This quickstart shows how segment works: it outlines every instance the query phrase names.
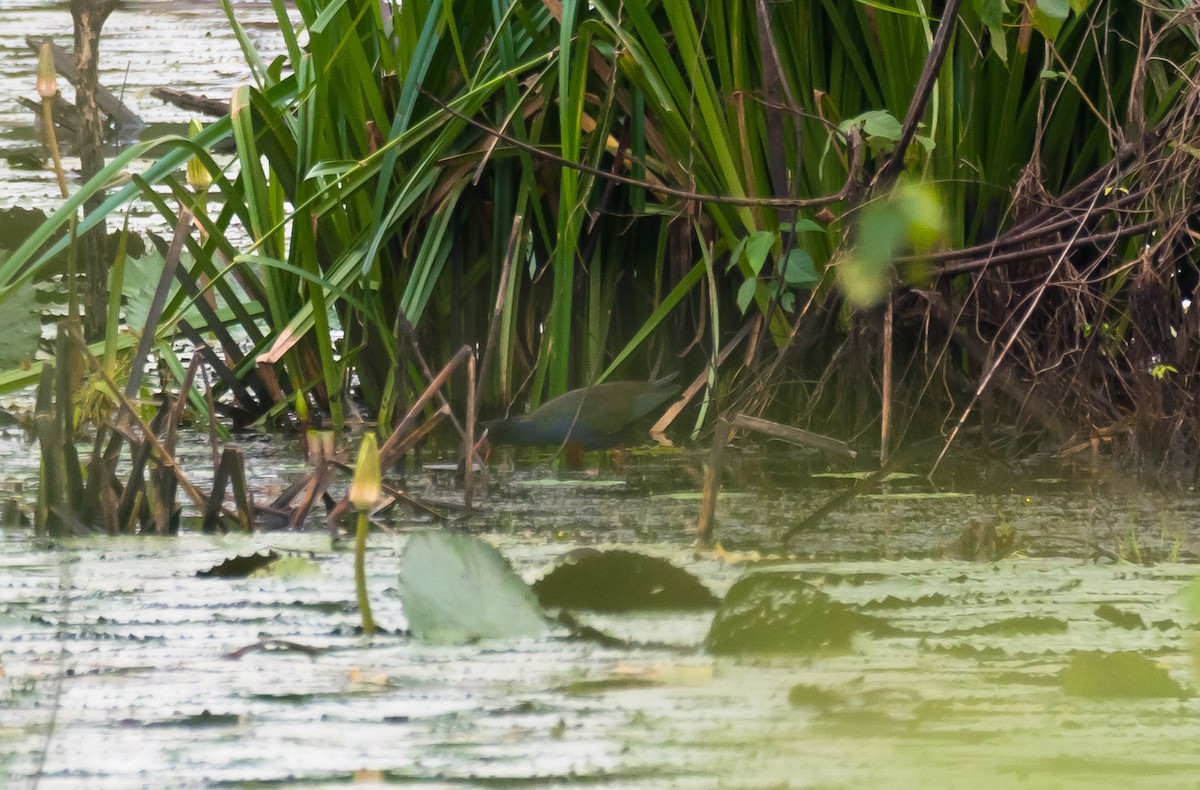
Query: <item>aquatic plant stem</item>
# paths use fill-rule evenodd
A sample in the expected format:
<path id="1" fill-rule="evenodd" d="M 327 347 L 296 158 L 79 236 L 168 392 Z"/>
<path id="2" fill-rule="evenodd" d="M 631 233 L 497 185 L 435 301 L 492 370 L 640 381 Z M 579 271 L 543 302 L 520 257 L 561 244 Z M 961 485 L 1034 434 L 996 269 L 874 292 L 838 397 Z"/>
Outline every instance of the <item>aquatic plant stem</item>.
<path id="1" fill-rule="evenodd" d="M 59 187 L 61 197 L 65 199 L 69 197 L 69 192 L 61 157 L 53 117 L 53 103 L 52 98 L 43 98 L 43 111 L 44 131 L 47 146 L 51 154 L 57 183 Z"/>
<path id="2" fill-rule="evenodd" d="M 53 96 L 44 96 L 42 102 L 45 140 L 51 154 L 55 174 L 61 197 L 65 200 L 70 196 L 61 157 L 53 115 Z M 68 252 L 66 280 L 68 297 L 68 319 L 74 321 L 78 316 L 78 312 L 75 283 L 77 249 L 75 244 L 77 233 L 77 215 L 72 214 L 70 221 L 70 229 L 71 245 Z"/>
<path id="3" fill-rule="evenodd" d="M 369 526 L 369 514 L 365 511 L 359 511 L 358 515 L 356 533 L 354 566 L 357 600 L 363 633 L 369 636 L 374 634 L 375 626 L 370 606 L 366 583 L 365 568 L 365 560 L 366 544 Z"/>
<path id="4" fill-rule="evenodd" d="M 354 565 L 357 599 L 364 634 L 368 636 L 374 634 L 375 626 L 370 607 L 365 574 L 365 556 L 370 512 L 382 495 L 382 473 L 377 438 L 374 432 L 367 432 L 362 439 L 355 466 L 354 474 L 347 498 L 358 513 L 355 546 L 355 558 Z"/>

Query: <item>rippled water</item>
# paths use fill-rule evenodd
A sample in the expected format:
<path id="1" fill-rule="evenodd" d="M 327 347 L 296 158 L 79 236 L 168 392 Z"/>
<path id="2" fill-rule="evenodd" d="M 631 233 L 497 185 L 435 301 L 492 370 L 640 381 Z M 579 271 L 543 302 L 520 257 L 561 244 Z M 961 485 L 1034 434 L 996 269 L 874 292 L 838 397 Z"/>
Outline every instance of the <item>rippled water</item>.
<path id="1" fill-rule="evenodd" d="M 244 58 L 216 0 L 127 0 L 106 22 L 101 42 L 101 81 L 148 124 L 142 136 L 182 132 L 192 115 L 149 95 L 153 87 L 164 87 L 216 97 L 226 97 L 235 86 L 251 79 Z M 50 168 L 30 169 L 27 159 L 43 160 L 45 156 L 37 137 L 33 114 L 15 101 L 19 95 L 37 101 L 35 86 L 37 54 L 24 43 L 27 36 L 49 36 L 68 49 L 72 46 L 72 25 L 67 4 L 42 0 L 5 0 L 0 5 L 0 208 L 18 205 L 27 208 L 53 209 L 61 200 Z M 252 41 L 270 56 L 281 50 L 275 15 L 267 0 L 235 0 L 238 16 Z M 63 162 L 68 171 L 77 171 L 78 160 L 68 155 Z M 67 99 L 74 100 L 68 82 L 60 78 L 60 88 Z"/>
<path id="2" fill-rule="evenodd" d="M 606 788 L 1187 787 L 1199 770 L 1200 701 L 1193 699 L 1088 699 L 1067 695 L 1058 676 L 1079 651 L 1137 651 L 1186 688 L 1196 687 L 1191 619 L 1175 596 L 1195 574 L 1194 566 L 1166 561 L 1154 567 L 1047 557 L 1091 541 L 1117 551 L 1134 543 L 1162 559 L 1195 555 L 1196 502 L 1105 498 L 1053 480 L 1008 494 L 964 492 L 946 499 L 915 479 L 895 484 L 891 497 L 859 500 L 795 544 L 793 555 L 754 553 L 846 481 L 818 487 L 786 451 L 772 458 L 742 454 L 718 510 L 725 549 L 696 550 L 692 544 L 700 454 L 633 456 L 628 467 L 559 477 L 531 452 L 492 468 L 475 517 L 461 525 L 485 534 L 530 581 L 575 547 L 615 544 L 670 558 L 723 594 L 739 576 L 786 562 L 836 599 L 884 618 L 903 633 L 857 639 L 851 649 L 797 657 L 715 658 L 701 649 L 710 613 L 584 616 L 584 620 L 633 643 L 619 648 L 571 639 L 562 630 L 546 638 L 450 646 L 427 646 L 403 634 L 406 616 L 395 592 L 403 543 L 430 522 L 395 512 L 380 518 L 391 533 L 373 533 L 368 565 L 375 618 L 385 630 L 368 640 L 358 634 L 348 545 L 333 543 L 317 517 L 303 533 L 72 540 L 42 547 L 23 529 L 0 530 L 0 785 L 21 786 L 44 753 L 43 788 L 339 786 L 353 784 L 451 788 L 596 786 Z M 1017 553 L 997 563 L 931 560 L 973 514 L 999 514 L 1018 528 Z M 268 547 L 307 558 L 316 574 L 215 580 L 194 575 L 226 559 Z M 286 439 L 244 437 L 257 494 L 275 490 L 303 471 Z M 36 474 L 28 457 L 16 461 L 20 433 L 0 433 L 0 479 L 30 482 Z M 409 492 L 432 502 L 460 496 L 447 472 L 410 473 Z M 193 435 L 183 451 L 183 467 L 204 486 L 204 442 Z M 823 690 L 834 702 L 789 701 L 796 686 Z M 231 655 L 267 639 L 277 647 Z M 1134 622 L 1118 626 L 1102 605 Z M 280 642 L 298 643 L 316 654 L 280 648 Z"/>
<path id="3" fill-rule="evenodd" d="M 1187 634 L 1174 595 L 1194 572 L 1189 566 L 1102 567 L 1064 560 L 1011 560 L 997 565 L 916 561 L 793 564 L 838 600 L 869 607 L 912 635 L 857 640 L 852 650 L 800 657 L 714 658 L 699 650 L 709 614 L 592 618 L 602 628 L 657 646 L 606 647 L 556 636 L 439 648 L 403 637 L 404 613 L 392 590 L 404 537 L 374 536 L 368 564 L 376 619 L 388 630 L 368 640 L 356 634 L 349 554 L 318 533 L 243 537 L 81 541 L 39 552 L 23 536 L 0 533 L 0 663 L 0 780 L 13 787 L 28 780 L 44 750 L 43 788 L 336 786 L 362 783 L 445 788 L 598 786 L 606 788 L 1117 787 L 1189 787 L 1199 769 L 1200 702 L 1174 699 L 1086 699 L 1065 695 L 1057 677 L 1076 650 L 1140 650 L 1186 687 L 1194 684 Z M 193 575 L 227 557 L 264 546 L 301 553 L 320 566 L 318 577 L 208 580 Z M 543 536 L 492 538 L 529 579 L 574 542 L 552 543 Z M 720 591 L 748 568 L 661 545 L 641 547 L 690 567 Z M 1105 602 L 1142 618 L 1145 627 L 1120 629 L 1095 614 Z M 825 704 L 789 703 L 790 689 L 820 687 L 837 701 Z M 1030 633 L 1005 633 L 1001 626 L 1033 615 L 1059 625 Z M 274 648 L 230 655 L 269 638 L 299 644 L 317 653 Z"/>

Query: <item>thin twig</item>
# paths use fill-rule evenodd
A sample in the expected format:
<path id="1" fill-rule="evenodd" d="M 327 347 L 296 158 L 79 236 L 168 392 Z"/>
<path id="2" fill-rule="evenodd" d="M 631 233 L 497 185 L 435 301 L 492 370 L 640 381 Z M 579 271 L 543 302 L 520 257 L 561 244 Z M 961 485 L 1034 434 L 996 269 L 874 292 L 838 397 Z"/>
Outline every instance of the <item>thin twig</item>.
<path id="1" fill-rule="evenodd" d="M 109 387 L 126 412 L 140 427 L 146 440 L 157 454 L 160 465 L 170 470 L 189 497 L 202 513 L 207 507 L 207 500 L 199 490 L 185 476 L 174 458 L 164 447 L 155 433 L 146 422 L 130 399 L 123 393 L 97 359 L 85 345 L 80 345 L 83 351 Z"/>
<path id="2" fill-rule="evenodd" d="M 562 157 L 520 140 L 464 114 L 422 88 L 422 93 L 448 114 L 471 125 L 476 128 L 515 147 L 554 164 L 605 180 L 684 200 L 739 207 L 800 208 L 822 206 L 844 201 L 856 191 L 858 183 L 858 172 L 862 157 L 858 155 L 859 145 L 857 135 L 847 134 L 847 142 L 850 153 L 850 166 L 847 180 L 837 193 L 813 198 L 769 197 L 750 197 L 744 198 L 695 192 L 638 179 L 587 165 Z"/>
<path id="3" fill-rule="evenodd" d="M 946 440 L 942 449 L 929 472 L 930 477 L 934 474 L 972 411 L 981 394 L 988 386 L 997 369 L 1006 358 L 1012 347 L 1021 336 L 1022 331 L 1037 307 L 1056 274 L 1067 259 L 1068 254 L 1082 233 L 1082 223 L 1056 260 L 1043 281 L 1030 296 L 1027 309 L 1013 329 L 999 353 L 994 356 L 990 365 L 980 380 L 973 395 Z M 1100 196 L 1098 192 L 1092 206 Z"/>

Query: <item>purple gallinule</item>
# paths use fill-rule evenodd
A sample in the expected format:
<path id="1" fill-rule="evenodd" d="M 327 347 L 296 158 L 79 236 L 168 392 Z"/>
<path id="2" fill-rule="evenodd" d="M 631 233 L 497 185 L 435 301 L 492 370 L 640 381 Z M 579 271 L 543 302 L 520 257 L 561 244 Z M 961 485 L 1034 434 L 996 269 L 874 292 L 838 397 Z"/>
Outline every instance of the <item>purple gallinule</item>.
<path id="1" fill-rule="evenodd" d="M 577 446 L 589 450 L 610 448 L 620 443 L 627 428 L 668 400 L 678 389 L 672 382 L 673 375 L 653 381 L 621 381 L 604 383 L 570 391 L 547 402 L 528 415 L 495 420 L 487 424 L 488 438 L 494 444 Z"/>

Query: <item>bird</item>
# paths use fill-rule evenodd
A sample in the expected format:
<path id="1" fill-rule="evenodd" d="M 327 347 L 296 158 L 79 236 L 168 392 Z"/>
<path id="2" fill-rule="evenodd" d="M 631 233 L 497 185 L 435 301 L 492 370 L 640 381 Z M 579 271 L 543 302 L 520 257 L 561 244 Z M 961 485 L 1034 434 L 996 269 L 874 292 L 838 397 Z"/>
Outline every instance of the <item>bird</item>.
<path id="1" fill-rule="evenodd" d="M 668 400 L 679 388 L 672 383 L 673 374 L 653 381 L 620 381 L 603 383 L 569 391 L 547 402 L 530 414 L 494 420 L 486 424 L 488 438 L 493 444 L 534 445 L 565 445 L 590 450 L 611 448 L 620 443 L 627 428 Z"/>

